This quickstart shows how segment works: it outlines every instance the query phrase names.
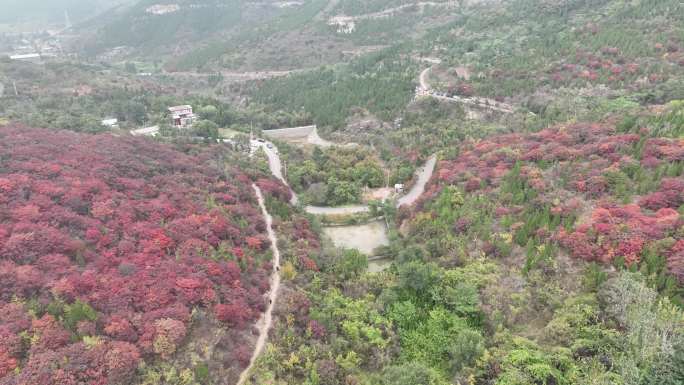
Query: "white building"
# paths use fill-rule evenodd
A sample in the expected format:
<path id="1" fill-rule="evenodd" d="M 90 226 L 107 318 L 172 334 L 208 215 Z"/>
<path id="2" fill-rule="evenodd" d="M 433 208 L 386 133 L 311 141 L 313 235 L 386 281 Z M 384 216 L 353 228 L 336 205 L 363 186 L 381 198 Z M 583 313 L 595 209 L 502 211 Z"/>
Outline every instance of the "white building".
<path id="1" fill-rule="evenodd" d="M 192 106 L 188 105 L 181 105 L 179 106 L 170 107 L 168 110 L 171 115 L 172 121 L 172 125 L 177 128 L 188 128 L 192 126 L 196 117 L 193 111 Z"/>
<path id="2" fill-rule="evenodd" d="M 38 53 L 29 53 L 27 54 L 21 54 L 11 55 L 10 58 L 12 60 L 27 60 L 25 61 L 40 60 L 42 56 Z"/>
<path id="3" fill-rule="evenodd" d="M 101 121 L 101 125 L 106 127 L 113 128 L 118 128 L 118 119 L 114 118 L 109 118 Z"/>

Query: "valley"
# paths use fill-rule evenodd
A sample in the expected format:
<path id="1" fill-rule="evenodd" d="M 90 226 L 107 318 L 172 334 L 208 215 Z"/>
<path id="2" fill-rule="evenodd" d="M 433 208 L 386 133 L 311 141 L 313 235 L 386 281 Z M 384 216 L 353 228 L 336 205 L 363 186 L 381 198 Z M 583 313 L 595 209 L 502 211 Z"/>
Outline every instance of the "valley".
<path id="1" fill-rule="evenodd" d="M 73 0 L 42 4 L 0 0 L 7 12 L 0 17 L 0 238 L 0 385 L 136 384 L 141 385 L 681 385 L 684 375 L 684 6 L 676 0 L 507 0 L 503 1 L 327 0 L 277 1 L 245 0 L 99 1 L 88 4 Z"/>

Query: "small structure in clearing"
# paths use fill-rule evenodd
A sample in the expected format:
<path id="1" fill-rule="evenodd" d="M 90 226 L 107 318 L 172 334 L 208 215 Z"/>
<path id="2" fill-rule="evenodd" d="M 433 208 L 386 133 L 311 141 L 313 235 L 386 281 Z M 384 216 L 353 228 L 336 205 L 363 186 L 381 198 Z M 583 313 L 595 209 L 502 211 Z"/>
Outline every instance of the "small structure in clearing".
<path id="1" fill-rule="evenodd" d="M 113 128 L 118 128 L 118 119 L 116 118 L 108 118 L 101 121 L 101 125 L 106 127 Z"/>
<path id="2" fill-rule="evenodd" d="M 129 131 L 131 135 L 136 136 L 151 136 L 153 137 L 158 135 L 160 130 L 159 126 L 152 126 Z"/>

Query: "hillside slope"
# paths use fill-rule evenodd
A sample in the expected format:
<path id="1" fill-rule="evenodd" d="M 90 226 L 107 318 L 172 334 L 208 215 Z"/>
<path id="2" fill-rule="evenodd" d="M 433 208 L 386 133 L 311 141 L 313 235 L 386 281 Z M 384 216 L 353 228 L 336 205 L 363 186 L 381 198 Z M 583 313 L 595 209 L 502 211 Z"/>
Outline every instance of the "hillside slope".
<path id="1" fill-rule="evenodd" d="M 236 379 L 241 367 L 248 364 L 253 338 L 244 329 L 259 317 L 265 306 L 263 295 L 269 288 L 268 277 L 272 269 L 265 226 L 247 175 L 235 167 L 215 168 L 227 149 L 213 148 L 187 153 L 147 140 L 12 126 L 0 128 L 0 272 L 2 284 L 0 291 L 0 384 L 132 383 L 159 375 L 170 361 L 182 376 L 218 376 Z M 202 346 L 190 346 L 203 340 Z"/>
<path id="2" fill-rule="evenodd" d="M 238 0 L 219 2 L 213 0 L 177 1 L 171 4 L 160 4 L 153 0 L 142 0 L 121 11 L 106 14 L 80 27 L 86 37 L 82 47 L 87 54 L 114 59 L 163 60 L 168 70 L 212 70 L 221 69 L 242 70 L 299 69 L 340 62 L 380 47 L 400 43 L 420 34 L 430 28 L 453 20 L 459 12 L 454 2 L 378 1 L 368 4 L 347 0 L 262 1 Z"/>

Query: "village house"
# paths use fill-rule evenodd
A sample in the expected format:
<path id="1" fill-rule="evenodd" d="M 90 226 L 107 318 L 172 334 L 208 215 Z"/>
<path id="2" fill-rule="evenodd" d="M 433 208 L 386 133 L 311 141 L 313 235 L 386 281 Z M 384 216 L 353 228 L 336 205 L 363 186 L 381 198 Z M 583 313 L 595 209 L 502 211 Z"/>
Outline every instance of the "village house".
<path id="1" fill-rule="evenodd" d="M 177 128 L 187 128 L 191 127 L 194 122 L 196 116 L 193 112 L 192 106 L 188 105 L 182 105 L 178 106 L 171 107 L 167 110 L 170 112 L 172 120 L 172 125 Z"/>

